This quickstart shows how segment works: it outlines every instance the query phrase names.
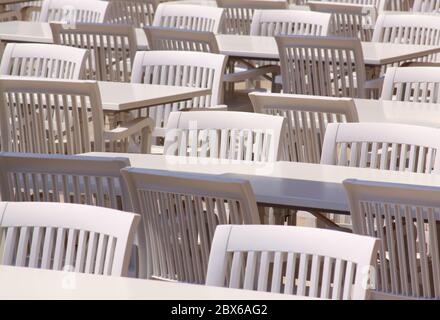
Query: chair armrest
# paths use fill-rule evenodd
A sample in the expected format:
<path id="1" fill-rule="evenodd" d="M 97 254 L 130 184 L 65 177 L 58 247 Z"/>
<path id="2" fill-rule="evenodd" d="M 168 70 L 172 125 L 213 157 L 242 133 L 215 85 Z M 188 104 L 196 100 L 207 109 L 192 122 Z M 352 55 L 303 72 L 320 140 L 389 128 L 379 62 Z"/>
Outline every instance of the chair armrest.
<path id="1" fill-rule="evenodd" d="M 267 74 L 280 74 L 280 67 L 276 65 L 268 65 L 266 66 L 262 66 L 255 68 L 250 69 L 240 72 L 233 73 L 229 74 L 225 74 L 223 77 L 223 81 L 226 82 L 242 82 L 251 79 L 257 78 L 263 76 Z"/>
<path id="2" fill-rule="evenodd" d="M 384 76 L 377 78 L 365 81 L 365 88 L 368 89 L 382 89 L 384 80 Z"/>
<path id="3" fill-rule="evenodd" d="M 125 123 L 120 124 L 117 128 L 110 130 L 104 131 L 104 136 L 105 140 L 110 141 L 115 141 L 123 139 L 127 139 L 132 137 L 136 134 L 141 134 L 141 153 L 149 153 L 151 149 L 151 134 L 155 127 L 155 123 L 153 119 L 144 117 L 135 119 L 131 120 Z"/>

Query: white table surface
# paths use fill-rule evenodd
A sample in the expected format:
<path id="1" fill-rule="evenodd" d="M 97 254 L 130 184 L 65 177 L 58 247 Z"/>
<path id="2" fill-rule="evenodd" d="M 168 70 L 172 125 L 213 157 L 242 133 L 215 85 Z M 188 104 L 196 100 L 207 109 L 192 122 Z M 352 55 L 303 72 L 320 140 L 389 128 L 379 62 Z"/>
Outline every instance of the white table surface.
<path id="1" fill-rule="evenodd" d="M 45 270 L 4 266 L 0 266 L 0 300 L 13 299 L 34 299 L 39 300 L 50 299 L 60 300 L 69 299 L 112 299 L 173 300 L 310 300 L 314 298 L 291 295 L 277 294 L 253 291 L 224 288 L 149 280 L 145 280 L 117 277 L 100 276 L 85 274 L 71 273 L 60 271 Z"/>
<path id="2" fill-rule="evenodd" d="M 218 42 L 220 51 L 224 54 L 237 57 L 257 59 L 279 60 L 279 55 L 275 38 L 271 37 L 253 36 L 227 35 L 217 35 Z M 382 65 L 396 62 L 403 61 L 428 55 L 433 53 L 440 52 L 440 46 L 415 45 L 372 42 L 362 42 L 362 47 L 365 64 L 372 65 Z"/>
<path id="3" fill-rule="evenodd" d="M 115 82 L 98 82 L 100 90 L 103 109 L 106 112 L 118 112 L 131 110 L 146 107 L 154 106 L 167 103 L 176 102 L 190 99 L 194 97 L 210 94 L 211 90 L 209 89 L 204 89 L 185 87 L 160 85 L 138 84 Z"/>
<path id="4" fill-rule="evenodd" d="M 432 127 L 440 127 L 440 104 L 421 103 L 394 101 L 362 99 L 354 99 L 360 122 L 385 122 L 418 125 Z"/>
<path id="5" fill-rule="evenodd" d="M 278 49 L 274 37 L 251 36 L 229 35 L 217 35 L 218 43 L 221 53 L 231 56 L 254 59 L 260 59 L 279 60 Z M 383 65 L 425 56 L 433 53 L 440 52 L 440 46 L 415 45 L 363 42 L 362 45 L 365 63 L 369 65 Z M 48 23 L 20 21 L 12 21 L 0 23 L 0 40 L 7 41 L 49 43 L 53 43 L 50 27 Z M 139 50 L 145 50 L 148 46 L 147 39 L 142 29 L 136 29 Z"/>
<path id="6" fill-rule="evenodd" d="M 344 188 L 342 182 L 346 179 L 352 178 L 371 181 L 377 181 L 434 186 L 440 187 L 440 175 L 430 174 L 421 174 L 361 168 L 356 168 L 314 164 L 286 162 L 260 163 L 202 158 L 183 157 L 156 155 L 126 154 L 115 153 L 87 153 L 86 156 L 123 157 L 129 158 L 133 167 L 162 170 L 211 174 L 215 175 L 224 174 L 246 179 L 250 181 L 258 203 L 293 207 L 299 209 L 319 209 L 323 211 L 333 212 L 348 213 L 349 209 Z"/>

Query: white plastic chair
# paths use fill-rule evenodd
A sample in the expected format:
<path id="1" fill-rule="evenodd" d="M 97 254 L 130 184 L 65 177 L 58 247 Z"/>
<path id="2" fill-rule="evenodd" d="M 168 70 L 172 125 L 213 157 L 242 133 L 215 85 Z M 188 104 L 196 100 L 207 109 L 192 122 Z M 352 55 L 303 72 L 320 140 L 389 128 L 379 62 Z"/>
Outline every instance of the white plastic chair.
<path id="1" fill-rule="evenodd" d="M 372 41 L 376 42 L 395 43 L 429 45 L 440 45 L 440 22 L 437 16 L 431 15 L 403 14 L 390 14 L 388 15 L 379 15 L 375 27 L 373 34 Z M 423 58 L 417 59 L 417 61 L 439 61 L 438 56 L 434 54 Z"/>
<path id="2" fill-rule="evenodd" d="M 149 51 L 147 52 L 137 52 L 134 62 L 131 83 L 137 83 L 156 84 L 182 86 L 211 89 L 210 95 L 195 98 L 189 101 L 163 105 L 157 107 L 147 108 L 148 115 L 155 120 L 156 126 L 153 132 L 153 136 L 165 136 L 164 129 L 167 125 L 169 113 L 184 108 L 207 108 L 214 106 L 221 105 L 223 97 L 223 85 L 222 80 L 225 70 L 227 56 L 202 52 L 166 51 Z"/>
<path id="3" fill-rule="evenodd" d="M 408 101 L 412 102 L 437 103 L 440 101 L 440 79 L 438 67 L 404 67 L 400 68 L 388 68 L 386 73 L 382 92 L 381 99 L 386 100 Z"/>
<path id="4" fill-rule="evenodd" d="M 224 24 L 222 30 L 225 33 L 230 34 L 249 35 L 250 33 L 253 16 L 255 10 L 276 9 L 288 9 L 288 4 L 286 0 L 216 0 L 217 6 L 225 9 L 225 15 Z"/>
<path id="5" fill-rule="evenodd" d="M 122 173 L 127 182 L 134 210 L 142 215 L 143 230 L 146 236 L 145 249 L 148 254 L 149 267 L 146 277 L 185 282 L 204 284 L 212 240 L 217 224 L 259 224 L 259 217 L 255 197 L 249 182 L 244 180 L 210 175 L 189 174 L 165 171 L 147 170 L 132 168 L 124 168 Z"/>
<path id="6" fill-rule="evenodd" d="M 62 22 L 71 24 L 78 23 L 103 23 L 105 19 L 109 3 L 107 1 L 89 0 L 44 0 L 41 9 L 40 22 Z"/>
<path id="7" fill-rule="evenodd" d="M 283 88 L 284 93 L 315 95 L 342 97 L 365 98 L 367 95 L 366 89 L 370 87 L 366 80 L 366 75 L 361 44 L 359 39 L 350 38 L 330 37 L 302 36 L 276 36 L 280 57 Z"/>
<path id="8" fill-rule="evenodd" d="M 44 44 L 8 43 L 6 47 L 1 60 L 0 69 L 0 75 L 6 75 L 30 77 L 69 79 L 77 80 L 83 78 L 86 58 L 88 54 L 87 50 L 56 45 Z"/>
<path id="9" fill-rule="evenodd" d="M 423 173 L 438 173 L 440 169 L 440 129 L 410 125 L 389 123 L 334 123 L 327 126 L 323 147 L 321 163 L 323 164 L 400 171 Z"/>
<path id="10" fill-rule="evenodd" d="M 375 23 L 377 18 L 377 8 L 372 5 L 369 6 L 365 5 L 330 2 L 310 1 L 307 4 L 312 11 L 329 13 L 332 14 L 331 26 L 332 24 L 331 33 L 332 34 L 345 37 L 356 37 L 363 41 L 371 41 Z"/>
<path id="11" fill-rule="evenodd" d="M 120 172 L 122 168 L 130 166 L 128 158 L 91 157 L 50 154 L 36 154 L 0 152 L 0 175 L 1 197 L 2 201 L 13 201 L 60 202 L 93 205 L 127 211 L 131 211 L 131 205 L 125 183 Z"/>
<path id="12" fill-rule="evenodd" d="M 250 29 L 250 35 L 266 36 L 283 35 L 304 35 L 327 36 L 328 34 L 331 18 L 330 14 L 306 11 L 298 10 L 255 10 Z"/>
<path id="13" fill-rule="evenodd" d="M 91 81 L 83 81 L 44 79 L 39 80 L 13 77 L 1 77 L 0 82 L 0 119 L 1 145 L 3 151 L 55 154 L 76 154 L 94 151 L 105 151 L 105 141 L 110 142 L 113 150 L 127 151 L 128 144 L 136 133 L 142 132 L 142 140 L 140 144 L 141 152 L 147 152 L 149 148 L 149 133 L 152 129 L 153 124 L 151 119 L 140 118 L 125 124 L 121 124 L 119 128 L 104 131 L 104 123 L 101 99 L 98 84 Z"/>
<path id="14" fill-rule="evenodd" d="M 259 93 L 255 92 L 249 94 L 255 112 L 258 113 L 283 116 L 286 120 L 286 129 L 284 137 L 281 138 L 282 148 L 282 160 L 297 162 L 319 163 L 321 159 L 322 148 L 327 124 L 335 122 L 358 122 L 358 115 L 354 101 L 350 98 L 340 98 L 298 95 L 266 93 Z"/>
<path id="15" fill-rule="evenodd" d="M 169 4 L 163 3 L 158 6 L 156 11 L 153 23 L 153 26 L 158 27 L 163 27 L 181 29 L 196 31 L 207 31 L 217 33 L 219 33 L 222 25 L 223 17 L 223 9 L 219 8 L 205 6 L 182 4 L 183 5 L 175 4 Z"/>
<path id="16" fill-rule="evenodd" d="M 437 0 L 414 0 L 414 3 L 412 9 L 413 12 L 434 12 L 438 13 L 440 10 L 440 2 Z"/>
<path id="17" fill-rule="evenodd" d="M 440 188 L 433 187 L 352 180 L 344 180 L 344 185 L 348 197 L 353 225 L 354 233 L 381 238 L 380 251 L 376 271 L 376 281 L 375 290 L 371 292 L 373 299 L 440 299 L 440 264 L 438 228 L 440 221 Z"/>
<path id="18" fill-rule="evenodd" d="M 225 111 L 201 112 L 172 112 L 169 117 L 165 139 L 164 150 L 164 155 L 172 155 L 240 160 L 265 162 L 279 160 L 280 146 L 285 123 L 283 117 L 240 112 Z"/>
<path id="19" fill-rule="evenodd" d="M 378 239 L 346 233 L 320 229 L 285 226 L 256 225 L 230 226 L 217 226 L 217 228 L 212 245 L 208 268 L 206 285 L 215 286 L 289 294 L 336 300 L 363 299 L 368 299 L 368 271 L 374 264 L 379 245 Z"/>
<path id="20" fill-rule="evenodd" d="M 86 78 L 101 81 L 130 82 L 133 61 L 137 50 L 137 43 L 135 29 L 129 25 L 123 25 L 79 23 L 71 26 L 57 23 L 50 23 L 51 28 L 55 44 L 87 49 L 90 53 L 86 62 Z"/>
<path id="21" fill-rule="evenodd" d="M 140 220 L 140 215 L 104 208 L 73 204 L 24 202 L 0 202 L 2 217 L 0 221 L 0 237 L 4 250 L 0 262 L 4 265 L 67 271 L 72 272 L 114 276 L 126 276 L 127 274 L 132 242 L 136 228 Z"/>
<path id="22" fill-rule="evenodd" d="M 108 17 L 106 21 L 117 24 L 127 24 L 135 27 L 140 28 L 152 25 L 155 13 L 160 0 L 109 0 Z"/>

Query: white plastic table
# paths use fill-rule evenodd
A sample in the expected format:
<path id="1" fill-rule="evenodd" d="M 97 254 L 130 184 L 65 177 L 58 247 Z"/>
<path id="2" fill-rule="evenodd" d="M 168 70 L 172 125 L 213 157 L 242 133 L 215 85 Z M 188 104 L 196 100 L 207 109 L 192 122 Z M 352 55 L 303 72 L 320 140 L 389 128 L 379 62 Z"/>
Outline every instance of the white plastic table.
<path id="1" fill-rule="evenodd" d="M 251 59 L 258 59 L 279 60 L 279 54 L 275 38 L 270 37 L 239 35 L 217 35 L 217 39 L 220 51 L 224 54 L 230 56 Z M 377 66 L 399 62 L 421 57 L 435 53 L 440 52 L 440 46 L 416 45 L 388 43 L 370 42 L 362 42 L 362 47 L 365 65 Z"/>
<path id="2" fill-rule="evenodd" d="M 349 210 L 345 192 L 342 183 L 345 179 L 353 178 L 371 181 L 378 181 L 433 186 L 440 186 L 440 175 L 430 174 L 421 174 L 360 168 L 289 162 L 258 163 L 218 159 L 136 154 L 106 153 L 87 153 L 86 156 L 123 157 L 130 159 L 131 166 L 140 168 L 210 174 L 215 175 L 224 174 L 249 180 L 251 184 L 257 200 L 261 204 L 288 207 L 305 210 L 310 209 L 315 209 L 325 212 L 332 212 L 346 214 Z"/>
<path id="3" fill-rule="evenodd" d="M 148 107 L 169 103 L 188 100 L 198 96 L 206 95 L 211 93 L 211 89 L 204 89 L 185 87 L 161 85 L 139 84 L 116 82 L 98 82 L 100 90 L 103 109 L 106 112 L 119 112 Z"/>
<path id="4" fill-rule="evenodd" d="M 219 47 L 221 53 L 234 57 L 254 59 L 258 59 L 279 60 L 278 50 L 275 39 L 272 37 L 231 35 L 217 35 L 217 39 Z M 383 43 L 363 42 L 362 45 L 365 63 L 372 66 L 377 66 L 399 62 L 421 57 L 435 53 L 440 52 L 440 46 L 416 45 Z M 28 42 L 49 43 L 53 43 L 50 27 L 48 23 L 21 21 L 0 22 L 0 40 L 6 42 Z M 145 50 L 148 46 L 147 39 L 142 29 L 136 29 L 137 40 L 139 50 Z"/>
<path id="5" fill-rule="evenodd" d="M 360 99 L 354 99 L 360 122 L 385 122 L 418 125 L 432 127 L 440 127 L 440 104 L 420 103 L 382 100 Z"/>
<path id="6" fill-rule="evenodd" d="M 60 300 L 69 299 L 108 299 L 113 300 L 118 299 L 166 300 L 310 300 L 315 299 L 301 296 L 278 294 L 244 290 L 224 288 L 149 280 L 144 280 L 128 278 L 91 275 L 87 274 L 70 273 L 62 271 L 57 271 L 4 266 L 0 266 L 0 300 L 31 299 L 41 300 L 50 299 Z"/>

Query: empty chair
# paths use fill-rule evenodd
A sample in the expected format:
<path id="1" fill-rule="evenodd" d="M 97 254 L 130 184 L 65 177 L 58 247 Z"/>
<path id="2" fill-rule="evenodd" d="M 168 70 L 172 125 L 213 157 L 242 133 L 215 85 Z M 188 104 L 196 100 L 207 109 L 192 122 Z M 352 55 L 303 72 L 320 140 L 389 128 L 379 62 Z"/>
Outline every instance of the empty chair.
<path id="1" fill-rule="evenodd" d="M 225 71 L 226 61 L 226 56 L 222 55 L 201 52 L 165 51 L 150 51 L 146 52 L 137 52 L 133 66 L 132 79 L 132 83 L 140 83 L 170 85 L 212 89 L 210 95 L 195 98 L 189 101 L 163 105 L 147 109 L 149 117 L 154 119 L 156 124 L 153 134 L 155 136 L 164 136 L 164 129 L 167 125 L 168 117 L 170 112 L 185 108 L 207 108 L 222 104 L 223 95 L 222 86 L 222 78 Z"/>
<path id="2" fill-rule="evenodd" d="M 376 269 L 376 282 L 372 297 L 376 299 L 440 299 L 440 271 L 439 248 L 438 226 L 440 222 L 440 189 L 436 187 L 367 181 L 354 180 L 350 179 L 343 182 L 347 193 L 353 224 L 353 233 L 380 238 L 380 253 Z"/>
<path id="3" fill-rule="evenodd" d="M 248 181 L 218 176 L 195 174 L 189 174 L 165 171 L 147 170 L 132 168 L 124 168 L 122 173 L 127 182 L 134 210 L 142 215 L 142 229 L 145 233 L 145 249 L 148 254 L 148 272 L 146 277 L 185 282 L 203 284 L 205 280 L 211 243 L 217 224 L 259 224 L 258 211 L 254 194 Z"/>
<path id="4" fill-rule="evenodd" d="M 224 33 L 230 34 L 249 35 L 251 30 L 251 25 L 254 13 L 255 10 L 274 9 L 287 9 L 288 5 L 287 1 L 283 0 L 217 0 L 217 6 L 225 9 L 225 17 L 223 29 Z"/>
<path id="5" fill-rule="evenodd" d="M 377 11 L 376 7 L 372 6 L 359 5 L 355 4 L 336 3 L 312 1 L 307 3 L 312 11 L 331 13 L 332 15 L 332 28 L 331 33 L 338 36 L 349 37 L 356 37 L 363 41 L 371 41 L 375 23 L 377 16 Z"/>
<path id="6" fill-rule="evenodd" d="M 320 229 L 285 226 L 259 225 L 228 226 L 224 225 L 217 227 L 210 253 L 206 285 L 291 294 L 336 300 L 363 299 L 368 299 L 369 278 L 367 273 L 374 265 L 379 245 L 378 239 L 341 232 Z"/>
<path id="7" fill-rule="evenodd" d="M 220 53 L 217 41 L 214 33 L 207 31 L 196 31 L 162 27 L 146 27 L 144 30 L 148 40 L 149 50 L 163 50 L 186 51 L 195 51 L 213 53 Z"/>
<path id="8" fill-rule="evenodd" d="M 417 12 L 439 12 L 440 10 L 440 2 L 437 0 L 414 0 L 414 5 L 413 3 L 412 11 Z"/>
<path id="9" fill-rule="evenodd" d="M 2 151 L 56 154 L 76 154 L 94 151 L 105 151 L 105 141 L 109 142 L 113 150 L 127 151 L 129 142 L 137 143 L 132 136 L 142 132 L 142 138 L 140 145 L 141 152 L 147 152 L 149 148 L 148 141 L 152 126 L 151 119 L 140 118 L 110 131 L 104 130 L 104 119 L 98 83 L 89 81 L 83 81 L 43 79 L 36 80 L 1 78 L 0 83 L 0 131 Z"/>
<path id="10" fill-rule="evenodd" d="M 120 173 L 121 168 L 130 166 L 129 160 L 125 158 L 93 157 L 51 154 L 36 154 L 0 152 L 0 172 L 1 200 L 6 201 L 13 201 L 60 202 L 93 205 L 127 211 L 131 211 L 131 206 L 127 189 Z"/>
<path id="11" fill-rule="evenodd" d="M 198 31 L 207 31 L 217 33 L 219 33 L 222 25 L 223 17 L 223 10 L 219 8 L 205 6 L 182 4 L 183 5 L 175 4 L 171 4 L 162 3 L 158 7 L 154 17 L 153 26 Z"/>
<path id="12" fill-rule="evenodd" d="M 385 76 L 381 99 L 386 100 L 408 101 L 413 102 L 436 103 L 440 102 L 440 77 L 438 73 L 438 67 L 404 67 L 400 68 L 388 68 Z"/>
<path id="13" fill-rule="evenodd" d="M 80 79 L 84 77 L 85 62 L 88 54 L 87 50 L 67 47 L 58 45 L 40 44 L 14 43 L 9 43 L 6 47 L 0 65 L 0 75 L 5 75 L 46 78 L 71 79 Z"/>
<path id="14" fill-rule="evenodd" d="M 334 123 L 327 126 L 323 147 L 321 163 L 324 164 L 388 170 L 424 173 L 439 173 L 440 158 L 438 154 L 440 147 L 440 129 L 410 125 L 389 123 Z"/>
<path id="15" fill-rule="evenodd" d="M 76 24 L 68 28 L 64 24 L 50 23 L 54 41 L 57 44 L 74 47 L 88 49 L 90 53 L 89 57 L 86 62 L 86 78 L 101 81 L 129 82 L 131 78 L 131 74 L 133 61 L 137 48 L 137 43 L 135 30 L 132 26 L 126 25 L 88 24 Z"/>
<path id="16" fill-rule="evenodd" d="M 41 10 L 40 17 L 40 22 L 51 22 L 78 23 L 103 23 L 106 16 L 108 5 L 108 1 L 88 0 L 44 0 Z"/>
<path id="17" fill-rule="evenodd" d="M 67 271 L 72 272 L 114 276 L 127 276 L 131 247 L 135 231 L 140 219 L 139 215 L 110 209 L 91 206 L 73 204 L 25 202 L 0 202 L 2 217 L 0 221 L 0 236 L 3 252 L 0 263 L 4 265 Z"/>
<path id="18" fill-rule="evenodd" d="M 366 82 L 366 75 L 361 44 L 359 39 L 350 38 L 328 37 L 304 36 L 276 36 L 280 56 L 283 90 L 284 93 L 304 94 L 311 95 L 364 98 L 367 96 L 366 89 L 370 86 Z"/>
<path id="19" fill-rule="evenodd" d="M 172 112 L 169 117 L 165 139 L 164 154 L 169 155 L 189 156 L 252 161 L 278 161 L 280 150 L 280 144 L 284 128 L 284 121 L 282 117 L 241 112 L 223 111 L 218 111 L 214 113 L 201 111 L 199 112 Z"/>
<path id="20" fill-rule="evenodd" d="M 329 123 L 338 122 L 358 122 L 358 115 L 354 101 L 350 98 L 340 98 L 285 94 L 263 93 L 254 92 L 249 95 L 253 105 L 254 112 L 282 116 L 287 119 L 285 134 L 281 139 L 282 157 L 283 160 L 298 162 L 319 163 L 321 159 L 322 149 L 326 128 Z"/>
<path id="21" fill-rule="evenodd" d="M 252 20 L 250 31 L 251 35 L 267 36 L 282 35 L 289 35 L 293 34 L 298 35 L 309 35 L 324 36 L 328 35 L 329 27 L 331 19 L 331 15 L 326 13 L 322 13 L 297 10 L 255 10 Z"/>
<path id="22" fill-rule="evenodd" d="M 214 53 L 219 53 L 219 49 L 216 37 L 213 32 L 205 31 L 179 30 L 181 29 L 158 27 L 148 27 L 144 29 L 148 40 L 149 46 L 151 50 L 165 50 L 188 51 L 194 51 Z M 275 74 L 279 74 L 279 67 L 270 65 L 264 65 L 256 67 L 245 66 L 246 69 L 224 75 L 223 82 L 233 83 L 240 82 L 251 79 L 255 79 L 270 73 Z M 229 58 L 228 61 L 233 64 L 233 60 Z"/>
<path id="23" fill-rule="evenodd" d="M 432 45 L 440 45 L 440 22 L 436 16 L 426 15 L 421 16 L 416 14 L 390 14 L 388 15 L 379 15 L 375 27 L 373 34 L 372 41 L 379 42 L 409 44 Z M 419 61 L 438 61 L 438 55 L 434 54 L 424 58 L 416 59 Z"/>
<path id="24" fill-rule="evenodd" d="M 161 0 L 108 0 L 109 2 L 108 17 L 106 21 L 117 24 L 127 24 L 135 27 L 140 28 L 152 25 L 154 17 L 155 12 L 160 1 Z"/>

